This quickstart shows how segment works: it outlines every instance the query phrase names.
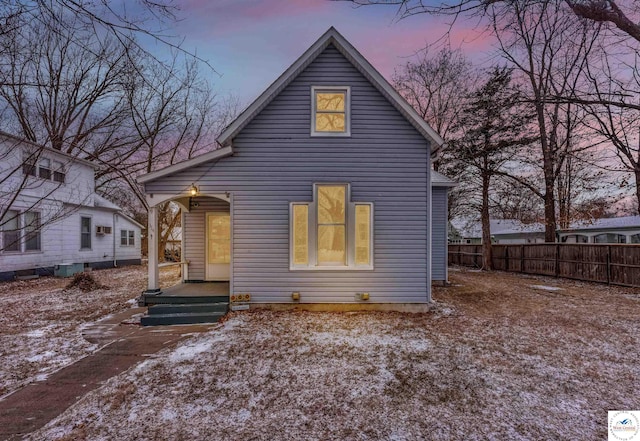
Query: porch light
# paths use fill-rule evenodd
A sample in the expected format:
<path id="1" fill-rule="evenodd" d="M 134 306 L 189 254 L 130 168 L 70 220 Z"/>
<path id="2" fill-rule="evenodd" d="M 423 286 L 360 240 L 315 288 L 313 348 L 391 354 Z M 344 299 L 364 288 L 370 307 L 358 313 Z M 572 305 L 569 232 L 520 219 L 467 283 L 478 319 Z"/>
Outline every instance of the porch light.
<path id="1" fill-rule="evenodd" d="M 192 183 L 192 184 L 189 190 L 191 196 L 195 196 L 197 195 L 199 191 L 196 185 Z"/>

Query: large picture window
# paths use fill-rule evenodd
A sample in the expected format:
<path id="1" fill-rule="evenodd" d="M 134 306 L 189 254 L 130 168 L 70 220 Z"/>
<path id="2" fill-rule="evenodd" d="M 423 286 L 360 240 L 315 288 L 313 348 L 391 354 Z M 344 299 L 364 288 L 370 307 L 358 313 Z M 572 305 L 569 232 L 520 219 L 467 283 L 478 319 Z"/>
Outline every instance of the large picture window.
<path id="1" fill-rule="evenodd" d="M 373 233 L 373 204 L 364 202 L 350 202 L 350 186 L 346 184 L 314 184 L 314 202 L 295 202 L 291 204 L 290 217 L 290 236 L 291 244 L 290 269 L 295 270 L 320 270 L 333 269 L 342 270 L 373 269 Z"/>
<path id="2" fill-rule="evenodd" d="M 345 86 L 328 87 L 322 86 L 312 86 L 312 119 L 311 136 L 350 136 L 350 88 Z"/>
<path id="3" fill-rule="evenodd" d="M 346 260 L 347 256 L 346 249 L 346 214 L 345 210 L 346 196 L 346 187 L 342 185 L 340 186 L 333 186 L 323 185 L 317 187 L 317 265 L 324 265 L 343 266 L 347 264 Z"/>

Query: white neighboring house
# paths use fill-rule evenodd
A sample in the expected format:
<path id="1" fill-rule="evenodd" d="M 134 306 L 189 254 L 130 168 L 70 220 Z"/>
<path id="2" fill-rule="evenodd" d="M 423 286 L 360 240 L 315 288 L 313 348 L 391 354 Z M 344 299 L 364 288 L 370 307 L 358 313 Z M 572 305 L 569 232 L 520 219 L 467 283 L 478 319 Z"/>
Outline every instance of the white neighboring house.
<path id="1" fill-rule="evenodd" d="M 628 216 L 624 217 L 595 219 L 591 221 L 587 221 L 575 222 L 571 224 L 570 228 L 558 231 L 559 240 L 564 243 L 604 243 L 635 244 L 640 243 L 640 216 Z"/>
<path id="2" fill-rule="evenodd" d="M 75 268 L 103 268 L 131 264 L 141 264 L 141 225 L 124 214 L 121 208 L 95 193 L 95 164 L 0 132 L 0 280 L 11 280 L 18 274 L 51 274 L 62 265 L 75 264 Z"/>
<path id="3" fill-rule="evenodd" d="M 544 243 L 544 225 L 539 223 L 525 224 L 518 220 L 514 219 L 490 219 L 490 227 L 492 243 L 499 244 L 515 244 Z M 451 219 L 449 237 L 450 243 L 459 244 L 482 244 L 482 226 L 480 221 L 466 218 Z"/>

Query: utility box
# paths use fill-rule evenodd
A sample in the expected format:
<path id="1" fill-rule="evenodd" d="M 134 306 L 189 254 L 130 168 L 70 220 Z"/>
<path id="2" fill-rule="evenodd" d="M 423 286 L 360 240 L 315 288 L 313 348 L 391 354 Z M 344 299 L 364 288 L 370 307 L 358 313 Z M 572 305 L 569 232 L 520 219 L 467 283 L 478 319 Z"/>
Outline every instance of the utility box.
<path id="1" fill-rule="evenodd" d="M 60 264 L 55 266 L 54 271 L 54 276 L 59 277 L 69 277 L 75 275 L 76 273 L 80 273 L 84 271 L 84 263 L 70 263 L 68 264 Z"/>

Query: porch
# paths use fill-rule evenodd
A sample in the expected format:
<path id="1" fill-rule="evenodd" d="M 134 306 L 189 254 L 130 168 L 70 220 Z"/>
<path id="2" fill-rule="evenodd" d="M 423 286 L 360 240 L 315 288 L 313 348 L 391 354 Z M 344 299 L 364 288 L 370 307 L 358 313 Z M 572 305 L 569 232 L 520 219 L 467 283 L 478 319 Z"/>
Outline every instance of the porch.
<path id="1" fill-rule="evenodd" d="M 190 292 L 192 296 L 198 296 L 198 292 L 208 293 L 213 286 L 208 284 L 214 281 L 223 281 L 227 284 L 215 287 L 216 292 L 224 291 L 224 295 L 228 296 L 232 282 L 230 276 L 231 248 L 231 226 L 230 215 L 231 197 L 230 193 L 222 194 L 205 194 L 194 187 L 193 193 L 187 197 L 183 194 L 171 195 L 146 195 L 149 206 L 148 221 L 148 286 L 145 296 L 154 294 L 179 296 Z M 181 217 L 180 224 L 182 228 L 181 247 L 181 261 L 170 265 L 181 264 L 182 282 L 189 287 L 159 287 L 159 268 L 168 264 L 159 262 L 158 255 L 165 252 L 159 248 L 160 227 L 158 205 L 172 201 L 181 208 Z M 196 285 L 204 285 L 195 289 Z"/>
<path id="2" fill-rule="evenodd" d="M 228 312 L 229 302 L 229 282 L 222 282 L 182 283 L 165 288 L 160 293 L 144 293 L 139 301 L 140 305 L 148 307 L 147 314 L 140 319 L 143 326 L 203 323 L 215 323 Z"/>

